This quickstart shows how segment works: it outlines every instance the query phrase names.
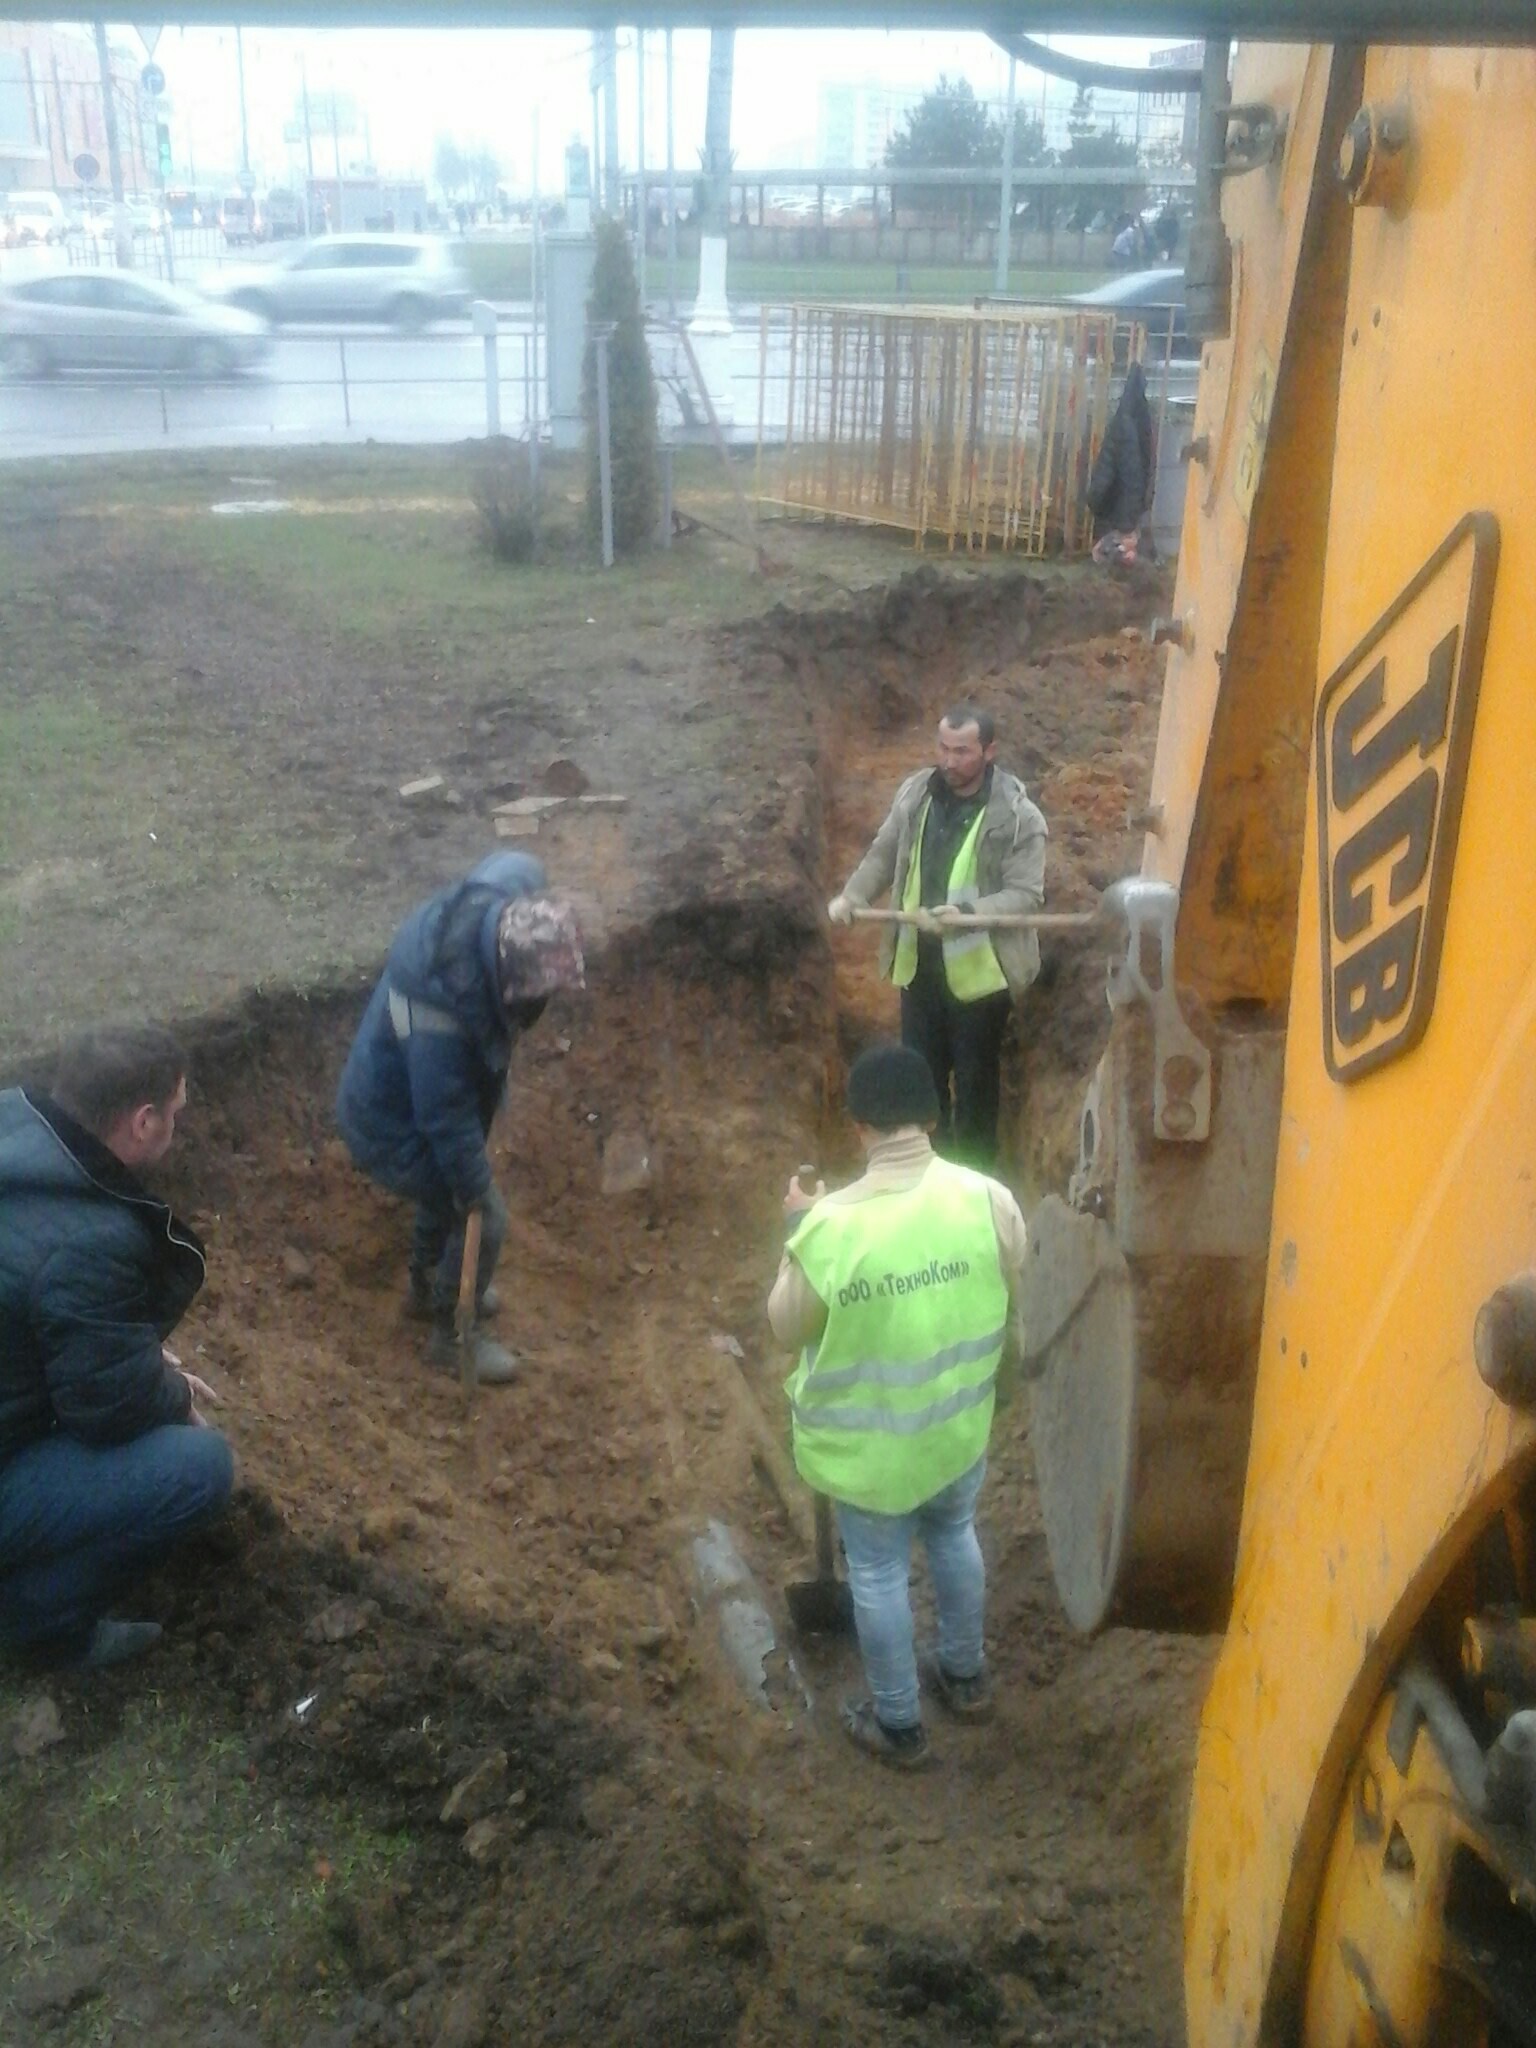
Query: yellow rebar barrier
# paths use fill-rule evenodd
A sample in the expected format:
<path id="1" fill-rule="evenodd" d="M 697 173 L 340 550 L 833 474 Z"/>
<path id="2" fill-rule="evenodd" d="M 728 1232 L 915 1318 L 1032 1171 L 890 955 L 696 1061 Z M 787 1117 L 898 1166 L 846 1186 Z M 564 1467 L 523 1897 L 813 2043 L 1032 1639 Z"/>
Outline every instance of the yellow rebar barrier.
<path id="1" fill-rule="evenodd" d="M 939 540 L 951 551 L 1080 552 L 1092 543 L 1085 485 L 1109 414 L 1112 370 L 1140 353 L 1145 337 L 1109 312 L 990 305 L 973 309 L 804 303 L 762 310 L 757 485 L 759 504 L 798 514 L 888 526 L 913 533 L 917 548 Z"/>

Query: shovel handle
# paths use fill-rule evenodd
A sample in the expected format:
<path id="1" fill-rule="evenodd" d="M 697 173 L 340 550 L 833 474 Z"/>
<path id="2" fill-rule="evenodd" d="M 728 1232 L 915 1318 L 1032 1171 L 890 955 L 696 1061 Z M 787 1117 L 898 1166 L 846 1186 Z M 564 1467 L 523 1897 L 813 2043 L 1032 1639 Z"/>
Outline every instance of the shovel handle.
<path id="1" fill-rule="evenodd" d="M 473 1338 L 475 1320 L 478 1271 L 483 1227 L 483 1214 L 478 1206 L 470 1210 L 466 1219 L 464 1246 L 456 1313 L 457 1336 L 459 1345 L 461 1383 L 466 1394 L 472 1396 L 478 1386 Z"/>
<path id="2" fill-rule="evenodd" d="M 945 921 L 947 930 L 955 931 L 982 929 L 1053 931 L 1088 930 L 1099 923 L 1098 912 L 1068 913 L 1002 913 L 991 915 L 959 914 Z M 855 922 L 913 925 L 919 924 L 921 914 L 910 911 L 859 907 L 852 911 Z"/>
<path id="3" fill-rule="evenodd" d="M 823 1581 L 834 1579 L 836 1570 L 834 1524 L 831 1500 L 826 1496 L 818 1493 L 814 1497 L 815 1547 L 817 1579 Z"/>

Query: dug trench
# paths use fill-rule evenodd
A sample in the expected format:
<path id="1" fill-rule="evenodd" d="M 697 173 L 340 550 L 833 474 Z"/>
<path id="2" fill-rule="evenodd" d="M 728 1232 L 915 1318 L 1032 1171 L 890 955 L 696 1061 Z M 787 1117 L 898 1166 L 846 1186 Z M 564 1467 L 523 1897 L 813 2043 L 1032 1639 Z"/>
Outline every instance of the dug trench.
<path id="1" fill-rule="evenodd" d="M 1126 813 L 1145 798 L 1160 678 L 1136 626 L 1154 600 L 1148 579 L 1086 583 L 1043 573 L 972 582 L 925 573 L 821 615 L 771 614 L 722 638 L 717 658 L 782 690 L 792 736 L 771 801 L 742 799 L 734 834 L 668 857 L 613 917 L 595 892 L 588 992 L 557 1003 L 519 1048 L 493 1151 L 511 1213 L 503 1333 L 528 1362 L 520 1383 L 465 1403 L 455 1381 L 428 1373 L 402 1298 L 406 1216 L 356 1176 L 331 1128 L 330 1100 L 363 990 L 256 998 L 191 1030 L 196 1084 L 172 1192 L 208 1232 L 211 1281 L 177 1339 L 185 1361 L 221 1386 L 242 1482 L 230 1523 L 147 1589 L 169 1639 L 158 1656 L 106 1683 L 50 1682 L 59 1739 L 5 1760 L 0 2034 L 6 2041 L 372 2044 L 998 2042 L 1162 2048 L 1180 2040 L 1178 1871 L 1204 1646 L 1117 1631 L 1085 1644 L 1058 1618 L 1030 1475 L 1026 1395 L 1000 1410 L 982 1519 L 999 1716 L 985 1728 L 932 1727 L 938 1767 L 919 1777 L 886 1775 L 844 1745 L 835 1705 L 858 1681 L 850 1646 L 790 1642 L 780 1588 L 806 1572 L 794 1524 L 756 1476 L 742 1399 L 785 1422 L 762 1304 L 779 1256 L 782 1185 L 802 1158 L 839 1177 L 856 1171 L 837 1105 L 847 1055 L 893 1021 L 865 933 L 827 937 L 818 907 L 850 868 L 947 701 L 979 695 L 1051 822 L 1050 903 L 1075 909 L 1140 853 Z M 1025 1191 L 1060 1183 L 1079 1098 L 1105 1033 L 1101 965 L 1060 940 L 1020 1012 L 1009 1077 L 1010 1172 Z M 731 1526 L 804 1682 L 767 1708 L 741 1688 L 698 1601 L 689 1544 L 710 1516 Z M 141 1783 L 98 1800 L 83 1833 L 70 1789 L 118 1751 Z M 604 1194 L 604 1158 L 644 1153 L 643 1185 Z"/>

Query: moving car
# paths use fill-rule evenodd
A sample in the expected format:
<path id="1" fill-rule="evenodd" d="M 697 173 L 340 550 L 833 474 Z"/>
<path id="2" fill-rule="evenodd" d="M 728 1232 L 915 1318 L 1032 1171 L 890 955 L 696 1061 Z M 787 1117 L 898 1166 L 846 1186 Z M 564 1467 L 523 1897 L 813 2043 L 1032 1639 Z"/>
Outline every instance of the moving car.
<path id="1" fill-rule="evenodd" d="M 0 239 L 7 248 L 34 244 L 54 245 L 63 243 L 68 232 L 68 219 L 62 202 L 56 193 L 39 190 L 17 190 L 0 194 Z"/>
<path id="2" fill-rule="evenodd" d="M 1102 310 L 1109 309 L 1141 323 L 1147 328 L 1149 355 L 1160 362 L 1169 329 L 1169 315 L 1173 318 L 1172 360 L 1181 361 L 1198 360 L 1200 350 L 1189 338 L 1185 308 L 1184 271 L 1176 266 L 1128 272 L 1090 291 L 1071 295 L 1066 303 Z"/>
<path id="3" fill-rule="evenodd" d="M 408 332 L 418 331 L 439 318 L 465 311 L 470 294 L 445 242 L 428 236 L 381 234 L 339 234 L 299 243 L 258 264 L 233 270 L 209 287 L 210 293 L 274 323 L 340 320 L 384 322 Z"/>
<path id="4" fill-rule="evenodd" d="M 270 353 L 272 342 L 266 323 L 242 309 L 214 304 L 188 291 L 117 271 L 78 268 L 25 279 L 0 289 L 0 365 L 13 375 L 44 376 L 61 369 L 102 369 L 218 377 L 251 367 Z"/>

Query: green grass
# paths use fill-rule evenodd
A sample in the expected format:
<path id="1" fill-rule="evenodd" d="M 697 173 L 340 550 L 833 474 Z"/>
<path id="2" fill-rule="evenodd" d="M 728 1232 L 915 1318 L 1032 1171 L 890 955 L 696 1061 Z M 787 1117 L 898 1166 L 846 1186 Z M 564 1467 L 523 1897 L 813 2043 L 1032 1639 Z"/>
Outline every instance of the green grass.
<path id="1" fill-rule="evenodd" d="M 374 963 L 406 904 L 491 837 L 492 781 L 525 774 L 560 743 L 601 757 L 608 691 L 632 720 L 648 690 L 664 705 L 668 677 L 684 635 L 791 601 L 828 602 L 837 579 L 863 584 L 905 567 L 910 546 L 861 532 L 767 535 L 804 567 L 776 578 L 756 575 L 753 551 L 722 537 L 740 518 L 714 451 L 684 450 L 677 460 L 678 503 L 711 523 L 677 547 L 603 571 L 578 551 L 520 569 L 497 561 L 480 542 L 469 494 L 471 461 L 462 449 L 267 451 L 260 468 L 293 511 L 239 521 L 208 516 L 252 458 L 228 453 L 0 465 L 0 551 L 6 555 L 11 654 L 0 676 L 0 985 L 0 1072 L 55 1043 L 88 1016 L 185 1018 L 221 1008 L 252 987 L 316 987 Z M 707 720 L 668 734 L 678 775 L 708 775 L 721 742 Z M 462 800 L 429 815 L 400 805 L 398 786 L 435 769 Z M 550 463 L 547 488 L 574 529 L 579 457 Z M 640 800 L 653 769 L 613 756 L 599 771 Z"/>
<path id="2" fill-rule="evenodd" d="M 197 2012 L 235 2011 L 270 2030 L 327 2014 L 344 1971 L 331 1939 L 330 1918 L 341 1901 L 379 1890 L 411 1855 L 409 1837 L 372 1828 L 355 1809 L 333 1800 L 292 1810 L 247 1768 L 243 1745 L 164 1708 L 152 1697 L 131 1702 L 113 1739 L 93 1751 L 69 1750 L 10 1767 L 0 1788 L 0 2039 L 21 2039 L 12 2000 L 76 1948 L 106 1939 L 113 1955 L 103 1991 L 70 2013 L 48 2038 L 66 2048 L 117 2039 L 115 2008 L 179 2007 L 187 2041 L 203 2036 Z"/>
<path id="3" fill-rule="evenodd" d="M 903 285 L 894 261 L 858 263 L 829 259 L 796 264 L 733 260 L 728 267 L 728 291 L 733 301 L 756 304 L 806 299 L 870 302 L 961 303 L 994 290 L 992 265 L 911 265 Z M 529 245 L 491 241 L 464 241 L 455 249 L 475 294 L 501 299 L 526 300 L 531 292 Z M 1016 265 L 1009 273 L 1008 292 L 1018 296 L 1055 297 L 1096 286 L 1108 274 L 1104 270 Z M 647 258 L 647 297 L 653 309 L 667 300 L 667 269 L 664 257 L 653 254 Z M 677 293 L 681 304 L 690 304 L 697 293 L 698 267 L 696 256 L 677 262 Z"/>
<path id="4" fill-rule="evenodd" d="M 728 292 L 732 300 L 775 303 L 796 299 L 869 302 L 964 303 L 994 291 L 994 274 L 991 266 L 909 265 L 904 289 L 895 263 L 852 264 L 827 262 L 787 265 L 740 262 L 728 267 Z M 1102 283 L 1104 272 L 1017 266 L 1009 272 L 1008 294 L 1029 297 L 1057 297 Z M 664 266 L 652 262 L 648 274 L 648 293 L 653 300 L 665 288 Z M 688 278 L 685 292 L 680 268 L 680 293 L 691 300 L 696 288 L 696 271 Z"/>

